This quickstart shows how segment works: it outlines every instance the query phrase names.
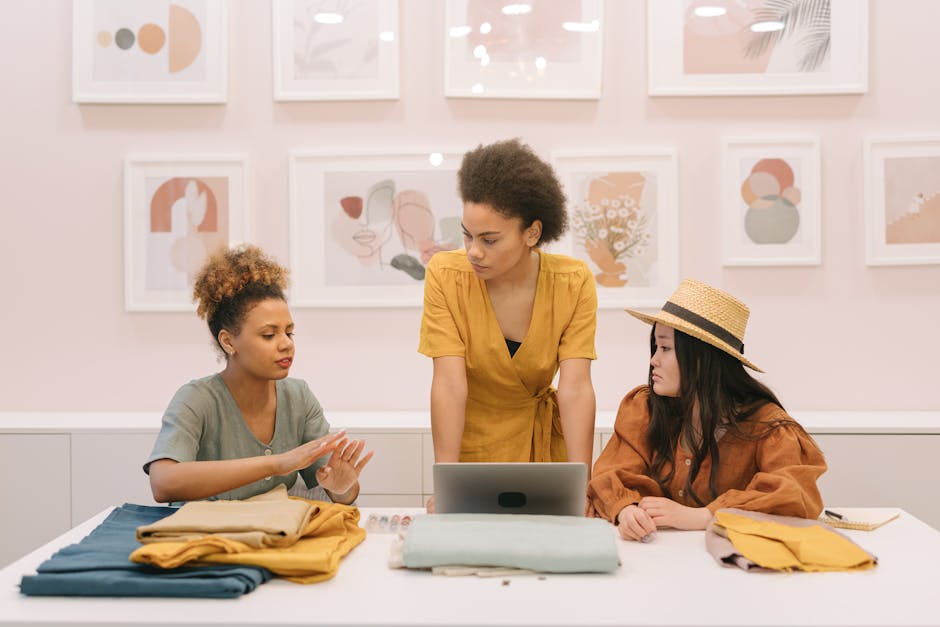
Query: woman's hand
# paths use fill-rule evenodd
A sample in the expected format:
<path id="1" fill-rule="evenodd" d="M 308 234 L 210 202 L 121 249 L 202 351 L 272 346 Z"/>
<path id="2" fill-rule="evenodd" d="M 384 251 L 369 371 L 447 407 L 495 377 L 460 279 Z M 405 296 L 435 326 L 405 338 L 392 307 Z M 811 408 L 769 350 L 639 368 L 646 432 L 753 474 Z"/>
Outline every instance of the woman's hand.
<path id="1" fill-rule="evenodd" d="M 434 497 L 433 495 L 429 497 L 426 503 L 426 513 L 431 514 L 435 513 Z"/>
<path id="2" fill-rule="evenodd" d="M 705 507 L 698 508 L 685 506 L 667 498 L 661 497 L 643 497 L 639 503 L 639 508 L 645 512 L 652 520 L 656 526 L 669 527 L 682 530 L 704 530 L 707 526 L 712 517 L 712 513 Z"/>
<path id="3" fill-rule="evenodd" d="M 301 470 L 310 466 L 319 458 L 332 452 L 344 442 L 345 431 L 341 431 L 305 443 L 277 456 L 278 466 L 276 474 L 281 475 L 286 475 L 294 471 Z"/>
<path id="4" fill-rule="evenodd" d="M 337 445 L 327 464 L 318 469 L 316 475 L 319 485 L 333 495 L 342 496 L 351 491 L 357 484 L 360 473 L 373 456 L 374 451 L 370 451 L 360 458 L 365 445 L 365 440 L 344 440 Z"/>
<path id="5" fill-rule="evenodd" d="M 641 541 L 655 531 L 657 526 L 653 519 L 642 509 L 636 505 L 631 504 L 623 508 L 618 515 L 618 530 L 621 538 L 628 540 Z"/>

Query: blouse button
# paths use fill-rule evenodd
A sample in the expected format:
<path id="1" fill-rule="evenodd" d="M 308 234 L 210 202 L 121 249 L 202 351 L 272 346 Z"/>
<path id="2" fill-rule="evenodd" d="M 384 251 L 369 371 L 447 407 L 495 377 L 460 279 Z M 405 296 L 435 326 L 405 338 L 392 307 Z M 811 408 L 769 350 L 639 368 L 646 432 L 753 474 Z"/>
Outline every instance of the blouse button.
<path id="1" fill-rule="evenodd" d="M 267 457 L 268 456 L 272 455 L 272 450 L 270 449 L 266 449 L 264 453 Z"/>
<path id="2" fill-rule="evenodd" d="M 685 458 L 685 464 L 686 466 L 690 466 L 691 464 L 691 459 L 687 458 L 686 460 Z"/>
<path id="3" fill-rule="evenodd" d="M 678 496 L 683 497 L 684 495 L 684 490 L 682 489 L 681 488 L 678 492 Z"/>
<path id="4" fill-rule="evenodd" d="M 268 481 L 272 479 L 272 476 L 268 476 L 263 480 Z"/>

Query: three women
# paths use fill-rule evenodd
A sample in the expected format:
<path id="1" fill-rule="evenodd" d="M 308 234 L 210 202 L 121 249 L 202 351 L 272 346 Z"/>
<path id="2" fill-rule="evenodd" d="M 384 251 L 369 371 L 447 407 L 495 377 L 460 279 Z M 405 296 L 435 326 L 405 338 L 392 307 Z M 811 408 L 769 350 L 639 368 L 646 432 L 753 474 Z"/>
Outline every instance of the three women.
<path id="1" fill-rule="evenodd" d="M 428 263 L 419 351 L 434 359 L 430 411 L 436 461 L 580 461 L 591 467 L 595 403 L 591 379 L 597 304 L 595 281 L 585 262 L 543 251 L 540 246 L 558 238 L 566 228 L 565 197 L 553 169 L 524 144 L 512 139 L 468 151 L 457 176 L 463 207 L 464 250 L 437 252 Z M 721 290 L 687 279 L 657 314 L 628 312 L 651 324 L 649 380 L 622 399 L 614 435 L 597 461 L 588 488 L 588 513 L 612 521 L 625 539 L 641 540 L 661 526 L 702 530 L 718 507 L 733 507 L 805 517 L 817 517 L 822 505 L 815 481 L 827 468 L 816 443 L 784 410 L 774 394 L 743 369 L 758 369 L 742 355 L 748 307 Z M 293 322 L 283 294 L 287 271 L 251 247 L 221 252 L 206 265 L 196 282 L 195 297 L 227 364 L 223 372 L 184 385 L 171 402 L 147 466 L 157 501 L 247 497 L 302 477 L 308 486 L 320 484 L 335 501 L 351 503 L 358 493 L 358 475 L 372 455 L 362 455 L 363 443 L 329 435 L 321 407 L 305 383 L 286 377 L 293 359 Z"/>

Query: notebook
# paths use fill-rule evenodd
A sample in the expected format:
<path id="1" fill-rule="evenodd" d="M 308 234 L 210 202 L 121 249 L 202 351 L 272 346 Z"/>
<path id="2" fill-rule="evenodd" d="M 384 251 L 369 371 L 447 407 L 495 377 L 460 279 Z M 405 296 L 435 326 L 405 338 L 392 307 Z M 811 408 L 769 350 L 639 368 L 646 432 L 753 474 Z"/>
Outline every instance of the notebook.
<path id="1" fill-rule="evenodd" d="M 435 463 L 433 467 L 435 513 L 533 514 L 583 516 L 585 510 L 587 467 L 584 463 L 568 462 L 495 463 L 465 462 L 461 463 Z"/>
<path id="2" fill-rule="evenodd" d="M 818 519 L 833 527 L 868 531 L 873 530 L 899 517 L 901 511 L 896 508 L 870 508 L 850 507 L 826 508 Z"/>

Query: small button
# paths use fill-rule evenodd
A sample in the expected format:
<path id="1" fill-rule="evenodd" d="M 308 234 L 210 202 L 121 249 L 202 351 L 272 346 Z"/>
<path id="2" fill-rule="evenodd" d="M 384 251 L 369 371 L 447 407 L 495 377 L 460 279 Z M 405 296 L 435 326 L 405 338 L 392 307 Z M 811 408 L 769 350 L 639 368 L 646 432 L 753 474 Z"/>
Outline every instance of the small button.
<path id="1" fill-rule="evenodd" d="M 690 466 L 691 464 L 691 459 L 687 458 L 686 460 L 685 458 L 685 464 L 686 466 Z"/>
<path id="2" fill-rule="evenodd" d="M 272 479 L 272 476 L 268 476 L 263 480 L 268 481 Z"/>
<path id="3" fill-rule="evenodd" d="M 266 449 L 264 453 L 267 457 L 268 456 L 272 455 L 272 450 L 270 449 Z"/>
<path id="4" fill-rule="evenodd" d="M 681 497 L 685 496 L 684 495 L 684 491 L 685 490 L 681 489 L 678 491 L 678 495 Z"/>

